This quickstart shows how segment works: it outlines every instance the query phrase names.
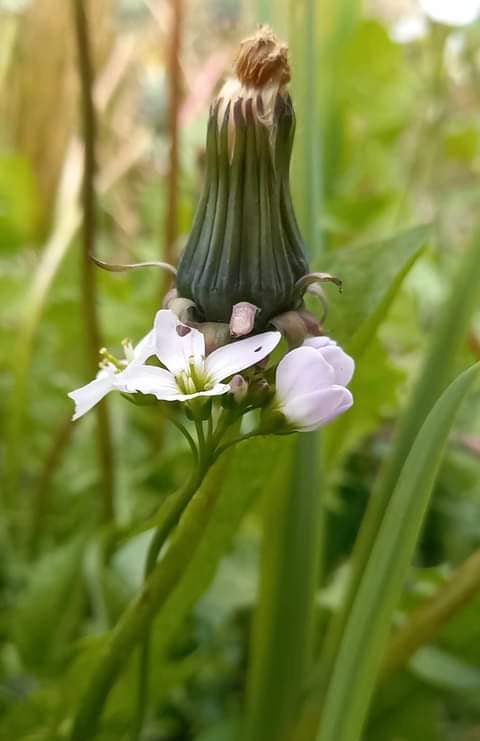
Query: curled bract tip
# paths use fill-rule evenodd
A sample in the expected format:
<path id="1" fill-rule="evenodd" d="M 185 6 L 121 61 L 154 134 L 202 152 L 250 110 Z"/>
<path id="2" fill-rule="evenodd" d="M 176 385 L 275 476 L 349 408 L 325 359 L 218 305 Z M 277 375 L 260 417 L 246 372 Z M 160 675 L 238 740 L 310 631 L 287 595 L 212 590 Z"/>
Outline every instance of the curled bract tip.
<path id="1" fill-rule="evenodd" d="M 89 257 L 92 262 L 94 262 L 97 267 L 110 272 L 123 272 L 148 267 L 158 267 L 170 273 L 174 276 L 176 276 L 176 268 L 168 263 L 157 261 L 150 261 L 137 263 L 121 264 L 109 263 L 101 260 L 91 253 L 90 253 Z"/>

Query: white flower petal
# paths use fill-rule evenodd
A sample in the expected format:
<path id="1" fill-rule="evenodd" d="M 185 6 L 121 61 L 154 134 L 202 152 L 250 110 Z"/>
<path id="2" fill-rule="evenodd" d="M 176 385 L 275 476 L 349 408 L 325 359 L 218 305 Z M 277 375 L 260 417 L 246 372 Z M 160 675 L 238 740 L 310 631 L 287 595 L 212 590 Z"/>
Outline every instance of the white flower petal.
<path id="1" fill-rule="evenodd" d="M 420 5 L 423 11 L 433 20 L 440 23 L 457 26 L 463 26 L 471 23 L 480 15 L 480 2 L 477 0 L 463 0 L 459 3 L 452 0 L 420 0 Z"/>
<path id="2" fill-rule="evenodd" d="M 115 374 L 113 369 L 108 368 L 100 371 L 95 379 L 89 383 L 67 394 L 75 402 L 75 411 L 72 420 L 76 420 L 82 416 L 94 406 L 108 393 L 114 388 L 114 382 Z"/>
<path id="3" fill-rule="evenodd" d="M 172 400 L 178 398 L 178 389 L 173 375 L 167 370 L 153 366 L 145 365 L 131 366 L 121 373 L 117 374 L 114 380 L 115 388 L 127 393 L 131 393 L 140 392 L 144 394 L 151 394 L 160 400 Z"/>
<path id="4" fill-rule="evenodd" d="M 328 336 L 316 336 L 314 337 L 310 337 L 304 340 L 303 346 L 308 346 L 317 349 L 323 348 L 331 345 L 336 346 L 337 343 Z"/>
<path id="5" fill-rule="evenodd" d="M 205 365 L 206 372 L 215 382 L 223 380 L 263 360 L 277 345 L 282 337 L 280 332 L 265 332 L 257 335 L 233 342 L 217 349 L 206 358 Z"/>
<path id="6" fill-rule="evenodd" d="M 184 394 L 178 393 L 176 397 L 177 401 L 187 401 L 197 397 L 204 397 L 222 395 L 231 391 L 229 384 L 216 383 L 214 387 L 210 389 L 203 391 L 196 392 L 189 394 Z"/>
<path id="7" fill-rule="evenodd" d="M 135 347 L 133 353 L 133 359 L 132 363 L 137 364 L 143 364 L 149 358 L 155 354 L 156 350 L 155 331 L 152 329 Z"/>
<path id="8" fill-rule="evenodd" d="M 156 351 L 157 356 L 170 372 L 176 375 L 189 369 L 189 362 L 192 358 L 198 363 L 202 362 L 205 354 L 205 343 L 202 333 L 181 323 L 173 312 L 168 310 L 161 310 L 156 314 L 154 329 L 155 333 Z M 177 327 L 188 329 L 188 331 L 184 336 L 178 335 Z"/>
<path id="9" fill-rule="evenodd" d="M 335 380 L 334 368 L 323 358 L 321 353 L 311 347 L 299 347 L 286 354 L 277 367 L 276 378 L 276 386 L 277 394 L 282 402 L 286 402 L 293 398 L 325 388 L 334 384 Z"/>
<path id="10" fill-rule="evenodd" d="M 295 430 L 306 432 L 315 430 L 324 425 L 352 406 L 353 398 L 349 390 L 339 386 L 331 387 L 300 396 L 290 400 L 280 409 Z"/>
<path id="11" fill-rule="evenodd" d="M 345 386 L 351 381 L 355 367 L 354 360 L 337 345 L 324 347 L 321 351 L 322 355 L 327 362 L 333 367 L 335 374 L 335 384 Z"/>

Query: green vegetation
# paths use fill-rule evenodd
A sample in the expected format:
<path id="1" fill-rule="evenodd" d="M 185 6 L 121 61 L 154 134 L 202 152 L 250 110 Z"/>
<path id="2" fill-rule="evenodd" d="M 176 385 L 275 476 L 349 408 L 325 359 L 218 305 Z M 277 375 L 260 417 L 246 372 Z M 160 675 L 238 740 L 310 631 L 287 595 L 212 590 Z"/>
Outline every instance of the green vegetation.
<path id="1" fill-rule="evenodd" d="M 480 154 L 480 21 L 455 27 L 424 17 L 422 34 L 400 42 L 403 19 L 388 0 L 371 4 L 369 13 L 355 0 L 237 3 L 226 0 L 159 3 L 64 0 L 0 1 L 0 526 L 0 739 L 7 741 L 426 741 L 475 741 L 480 729 L 480 227 L 478 210 Z M 96 350 L 103 346 L 119 357 L 124 337 L 136 343 L 151 327 L 170 279 L 155 269 L 109 274 L 87 261 L 86 252 L 114 264 L 176 260 L 186 242 L 201 191 L 209 104 L 229 70 L 238 45 L 258 21 L 270 23 L 289 45 L 297 123 L 292 166 L 292 195 L 312 269 L 340 277 L 344 290 L 323 286 L 329 306 L 324 328 L 355 360 L 354 407 L 318 433 L 255 437 L 228 449 L 204 419 L 185 423 L 199 435 L 198 467 L 185 431 L 171 424 L 168 404 L 130 403 L 118 392 L 73 424 L 69 392 L 92 379 Z M 319 316 L 320 304 L 308 296 L 308 308 Z"/>

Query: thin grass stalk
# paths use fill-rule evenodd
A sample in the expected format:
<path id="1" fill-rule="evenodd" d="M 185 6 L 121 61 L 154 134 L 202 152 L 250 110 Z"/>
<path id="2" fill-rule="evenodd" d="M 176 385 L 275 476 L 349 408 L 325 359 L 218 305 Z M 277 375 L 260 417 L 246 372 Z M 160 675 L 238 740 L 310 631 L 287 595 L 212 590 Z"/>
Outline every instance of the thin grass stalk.
<path id="1" fill-rule="evenodd" d="M 297 216 L 308 246 L 310 259 L 318 260 L 322 249 L 322 239 L 321 218 L 323 195 L 321 141 L 319 127 L 318 92 L 319 77 L 317 73 L 319 55 L 317 47 L 316 28 L 317 19 L 316 0 L 306 0 L 306 2 L 291 2 L 289 6 L 289 41 L 292 72 L 292 93 L 295 103 L 297 123 L 296 141 L 293 156 L 293 165 L 292 190 Z"/>
<path id="2" fill-rule="evenodd" d="M 90 370 L 94 376 L 98 366 L 98 351 L 102 345 L 96 305 L 96 284 L 94 267 L 89 255 L 95 254 L 96 223 L 95 171 L 96 167 L 95 157 L 96 125 L 93 97 L 93 73 L 90 52 L 90 42 L 85 3 L 81 0 L 74 0 L 74 20 L 78 59 L 78 69 L 80 78 L 84 145 L 84 167 L 82 196 L 83 218 L 82 241 L 82 296 L 87 342 L 87 354 Z M 97 420 L 97 436 L 99 463 L 102 476 L 102 485 L 103 521 L 108 522 L 114 518 L 114 489 L 113 450 L 111 428 L 107 403 L 104 399 L 96 408 Z"/>
<path id="3" fill-rule="evenodd" d="M 169 99 L 168 126 L 170 147 L 169 152 L 169 163 L 167 179 L 167 198 L 165 220 L 165 248 L 163 258 L 166 262 L 175 265 L 177 257 L 178 222 L 178 194 L 179 172 L 179 113 L 182 100 L 182 73 L 180 60 L 181 52 L 184 14 L 183 0 L 171 0 L 170 6 L 171 16 L 171 24 L 170 43 L 168 59 Z M 165 273 L 162 279 L 162 297 L 171 285 L 171 277 Z"/>
<path id="4" fill-rule="evenodd" d="M 318 475 L 318 442 L 316 433 L 299 435 L 294 452 L 290 485 L 282 492 L 275 492 L 267 503 L 263 515 L 263 550 L 259 593 L 252 638 L 252 656 L 247 683 L 247 709 L 243 735 L 244 741 L 287 741 L 298 709 L 303 685 L 309 670 L 313 652 L 315 597 L 318 585 L 322 549 L 323 521 Z M 319 247 L 319 227 L 318 210 L 321 203 L 318 174 L 320 170 L 316 101 L 315 0 L 291 4 L 289 37 L 293 42 L 290 54 L 293 69 L 293 97 L 296 107 L 298 124 L 296 143 L 297 169 L 292 183 L 301 226 L 311 250 Z"/>
<path id="5" fill-rule="evenodd" d="M 56 198 L 55 221 L 52 233 L 43 250 L 40 261 L 25 295 L 24 308 L 13 353 L 16 362 L 12 368 L 13 386 L 8 402 L 6 433 L 6 458 L 3 485 L 0 490 L 5 511 L 9 511 L 17 497 L 21 462 L 20 452 L 26 443 L 23 437 L 25 416 L 29 390 L 30 371 L 35 340 L 51 287 L 81 223 L 81 214 L 77 203 L 82 170 L 82 147 L 75 136 L 71 142 L 64 163 Z M 120 41 L 96 86 L 97 109 L 104 110 L 112 98 L 128 67 L 132 47 L 124 48 Z M 106 193 L 134 162 L 144 155 L 146 142 L 127 157 L 120 155 L 121 166 L 114 168 L 113 174 L 106 171 L 99 183 L 100 193 Z M 110 77 L 111 62 L 118 56 L 122 57 L 120 73 L 115 75 L 113 83 Z M 7 538 L 12 524 L 3 517 L 3 535 Z"/>

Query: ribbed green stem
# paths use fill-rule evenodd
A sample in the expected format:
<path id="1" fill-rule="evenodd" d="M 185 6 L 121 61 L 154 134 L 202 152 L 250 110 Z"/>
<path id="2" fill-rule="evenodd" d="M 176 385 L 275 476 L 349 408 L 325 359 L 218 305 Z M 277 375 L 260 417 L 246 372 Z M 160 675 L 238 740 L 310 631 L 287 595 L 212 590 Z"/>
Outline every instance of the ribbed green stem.
<path id="1" fill-rule="evenodd" d="M 149 546 L 144 571 L 144 580 L 147 581 L 155 566 L 159 555 L 173 529 L 177 524 L 182 514 L 194 495 L 202 479 L 202 472 L 196 471 L 184 487 L 177 494 L 170 505 L 168 501 L 164 504 L 169 504 L 167 512 L 161 524 L 156 529 Z M 137 701 L 136 714 L 131 736 L 132 741 L 136 741 L 140 737 L 148 704 L 149 684 L 149 676 L 151 640 L 150 628 L 147 628 L 139 653 L 139 678 L 137 690 Z"/>
<path id="2" fill-rule="evenodd" d="M 311 461 L 315 459 L 316 439 L 314 435 L 298 436 L 295 448 L 291 479 L 282 490 L 272 491 L 265 505 L 263 517 L 264 528 L 259 596 L 254 623 L 252 653 L 248 679 L 246 719 L 242 741 L 286 741 L 297 713 L 302 688 L 311 660 L 314 629 L 313 596 L 317 588 L 321 543 L 321 502 Z"/>
<path id="3" fill-rule="evenodd" d="M 72 728 L 71 741 L 83 741 L 94 738 L 103 707 L 111 689 L 134 649 L 148 630 L 154 618 L 171 593 L 194 556 L 219 495 L 218 478 L 215 473 L 222 474 L 222 464 L 217 464 L 205 486 L 196 492 L 203 479 L 204 471 L 199 472 L 190 479 L 182 490 L 184 495 L 178 499 L 193 497 L 178 525 L 177 529 L 165 557 L 153 569 L 140 595 L 131 603 L 114 629 L 99 661 L 96 669 L 82 699 Z"/>

